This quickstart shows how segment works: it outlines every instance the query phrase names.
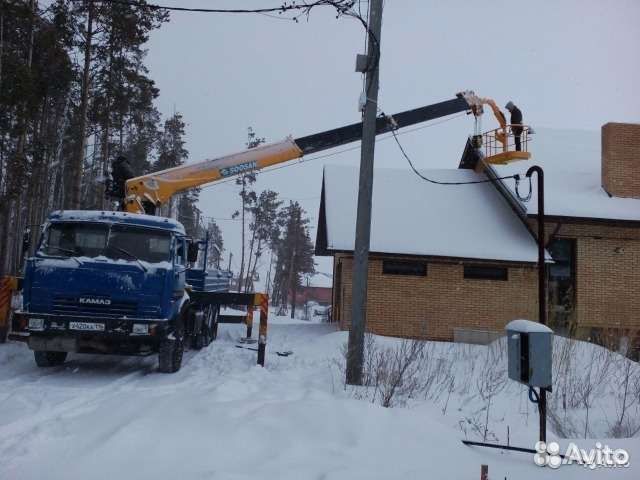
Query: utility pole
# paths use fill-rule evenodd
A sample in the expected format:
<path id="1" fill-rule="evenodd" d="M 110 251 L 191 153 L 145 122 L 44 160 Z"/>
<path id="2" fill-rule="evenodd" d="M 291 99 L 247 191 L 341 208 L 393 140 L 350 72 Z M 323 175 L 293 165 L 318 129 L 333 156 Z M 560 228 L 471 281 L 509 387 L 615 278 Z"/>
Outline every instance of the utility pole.
<path id="1" fill-rule="evenodd" d="M 371 0 L 368 21 L 368 31 L 365 92 L 358 201 L 353 269 L 351 326 L 349 332 L 346 377 L 346 383 L 359 386 L 362 382 L 362 375 L 364 351 L 364 337 L 366 321 L 368 262 L 370 239 L 372 194 L 378 92 L 379 84 L 379 63 L 383 0 Z"/>

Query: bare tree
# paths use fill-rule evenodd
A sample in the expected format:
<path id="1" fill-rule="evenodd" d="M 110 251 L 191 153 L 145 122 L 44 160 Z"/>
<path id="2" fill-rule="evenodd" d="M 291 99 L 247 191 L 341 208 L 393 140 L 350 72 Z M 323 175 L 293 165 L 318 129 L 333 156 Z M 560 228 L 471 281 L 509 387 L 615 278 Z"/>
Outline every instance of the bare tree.
<path id="1" fill-rule="evenodd" d="M 623 354 L 615 356 L 612 372 L 616 373 L 612 377 L 612 381 L 619 385 L 620 389 L 612 389 L 614 393 L 616 413 L 616 418 L 614 424 L 610 427 L 609 435 L 615 438 L 633 437 L 640 429 L 640 420 L 638 417 L 638 404 L 640 401 L 640 368 L 637 363 L 632 361 Z"/>
<path id="2" fill-rule="evenodd" d="M 485 442 L 489 431 L 489 422 L 491 405 L 494 397 L 502 391 L 505 387 L 507 379 L 506 372 L 504 368 L 503 362 L 499 362 L 497 356 L 501 349 L 497 348 L 493 344 L 488 346 L 484 364 L 477 378 L 476 384 L 477 390 L 482 400 L 486 402 L 485 411 L 485 416 L 482 435 Z"/>
<path id="3" fill-rule="evenodd" d="M 417 340 L 401 340 L 393 346 L 382 347 L 377 343 L 374 335 L 366 334 L 365 338 L 363 376 L 363 387 L 353 387 L 344 385 L 345 389 L 349 389 L 355 398 L 366 399 L 387 408 L 402 405 L 411 398 L 417 398 L 425 389 L 425 377 L 423 373 L 429 357 L 429 350 L 426 342 Z M 342 352 L 341 373 L 345 370 L 348 350 L 345 345 Z"/>

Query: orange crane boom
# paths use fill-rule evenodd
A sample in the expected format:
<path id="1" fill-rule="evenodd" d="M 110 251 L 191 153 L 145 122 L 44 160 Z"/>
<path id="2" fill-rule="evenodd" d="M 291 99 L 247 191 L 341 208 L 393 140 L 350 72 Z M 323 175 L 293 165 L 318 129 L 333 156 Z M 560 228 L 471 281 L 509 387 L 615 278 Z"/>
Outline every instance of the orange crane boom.
<path id="1" fill-rule="evenodd" d="M 306 155 L 360 140 L 362 133 L 362 123 L 355 123 L 346 126 L 295 139 L 290 137 L 278 142 L 216 158 L 188 164 L 133 178 L 126 180 L 124 210 L 134 213 L 155 213 L 155 209 L 166 203 L 174 194 L 248 171 L 258 170 L 302 157 Z M 456 98 L 392 115 L 393 124 L 385 117 L 377 118 L 376 135 L 396 129 L 465 111 L 473 114 L 477 117 L 483 114 L 483 105 L 490 105 L 503 131 L 506 127 L 505 118 L 493 100 L 476 96 L 473 91 L 466 91 L 456 94 Z"/>

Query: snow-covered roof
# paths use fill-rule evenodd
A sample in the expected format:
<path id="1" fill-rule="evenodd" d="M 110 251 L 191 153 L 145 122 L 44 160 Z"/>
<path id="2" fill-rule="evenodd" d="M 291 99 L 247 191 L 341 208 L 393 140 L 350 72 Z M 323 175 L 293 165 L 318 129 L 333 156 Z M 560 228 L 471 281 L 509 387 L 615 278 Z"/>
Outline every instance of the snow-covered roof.
<path id="1" fill-rule="evenodd" d="M 50 221 L 73 221 L 102 222 L 121 223 L 168 230 L 183 234 L 185 233 L 184 227 L 177 221 L 170 218 L 125 212 L 107 211 L 77 210 L 61 210 L 52 212 L 47 219 Z"/>
<path id="2" fill-rule="evenodd" d="M 601 157 L 600 132 L 594 131 L 536 129 L 537 133 L 533 137 L 530 147 L 532 154 L 531 160 L 523 162 L 516 162 L 509 165 L 492 167 L 499 176 L 506 176 L 516 173 L 524 174 L 531 165 L 539 165 L 544 169 L 545 214 L 551 216 L 587 218 L 609 220 L 640 221 L 640 200 L 627 198 L 610 197 L 601 186 Z M 531 199 L 527 202 L 521 202 L 529 215 L 537 215 L 536 175 L 534 175 Z M 529 189 L 528 180 L 522 179 L 519 189 L 521 194 L 526 195 Z M 509 179 L 502 182 L 515 194 L 515 181 Z"/>
<path id="3" fill-rule="evenodd" d="M 491 183 L 450 186 L 431 184 L 421 179 L 409 170 L 391 169 L 376 169 L 374 175 L 370 252 L 523 262 L 537 262 L 537 245 L 521 221 Z M 326 251 L 353 251 L 354 245 L 359 172 L 357 168 L 342 166 L 325 166 L 323 196 L 325 224 L 318 227 L 321 232 L 326 226 Z M 487 177 L 469 170 L 424 170 L 423 174 L 436 180 L 461 182 L 486 179 Z"/>
<path id="4" fill-rule="evenodd" d="M 544 168 L 544 185 L 545 215 L 553 216 L 632 221 L 640 221 L 640 199 L 610 197 L 601 186 L 601 177 L 599 173 L 589 172 L 568 171 Z M 516 173 L 524 173 L 529 166 L 540 163 L 534 161 L 513 164 L 494 168 L 499 176 L 506 176 Z M 531 198 L 526 202 L 520 201 L 529 215 L 537 215 L 537 177 L 533 174 Z M 523 177 L 518 188 L 521 196 L 526 196 L 529 190 L 529 180 Z M 502 182 L 515 194 L 515 180 L 507 179 Z"/>

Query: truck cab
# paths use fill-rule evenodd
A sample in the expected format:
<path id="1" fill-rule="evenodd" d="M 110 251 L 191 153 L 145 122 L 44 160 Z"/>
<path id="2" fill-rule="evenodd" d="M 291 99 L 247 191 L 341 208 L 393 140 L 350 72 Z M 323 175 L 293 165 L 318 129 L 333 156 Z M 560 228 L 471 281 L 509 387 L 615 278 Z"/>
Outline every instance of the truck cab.
<path id="1" fill-rule="evenodd" d="M 189 300 L 190 282 L 204 286 L 213 284 L 204 280 L 209 276 L 218 278 L 215 288 L 228 287 L 228 277 L 192 267 L 204 242 L 196 242 L 186 236 L 184 227 L 174 219 L 121 212 L 93 211 L 59 211 L 51 214 L 44 226 L 34 255 L 26 260 L 24 272 L 22 307 L 14 316 L 14 331 L 22 332 L 40 367 L 64 363 L 68 352 L 138 355 L 159 354 L 160 370 L 166 372 L 177 371 L 180 367 L 185 338 L 193 336 L 198 347 L 208 344 L 215 335 L 217 310 L 210 306 L 206 312 L 195 308 Z"/>

